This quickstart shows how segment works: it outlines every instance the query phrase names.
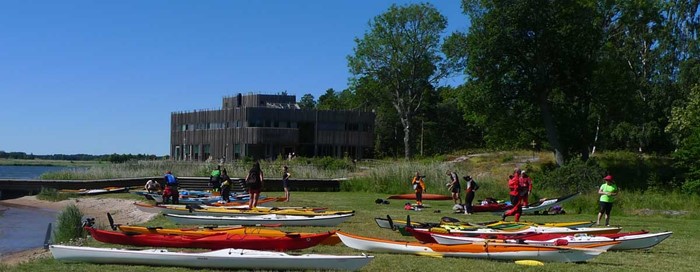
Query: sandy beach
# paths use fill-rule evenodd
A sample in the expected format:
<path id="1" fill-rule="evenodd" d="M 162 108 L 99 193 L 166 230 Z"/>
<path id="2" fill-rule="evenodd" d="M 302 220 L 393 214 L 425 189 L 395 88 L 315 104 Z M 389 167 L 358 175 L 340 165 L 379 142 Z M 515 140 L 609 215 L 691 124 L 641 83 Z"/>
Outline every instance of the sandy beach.
<path id="1" fill-rule="evenodd" d="M 137 224 L 145 222 L 152 218 L 157 214 L 143 212 L 137 209 L 133 204 L 133 200 L 118 199 L 101 196 L 66 200 L 58 202 L 43 201 L 36 198 L 36 196 L 27 196 L 19 198 L 0 201 L 3 205 L 18 205 L 49 209 L 60 211 L 70 204 L 75 204 L 85 216 L 95 218 L 97 223 L 106 225 L 108 224 L 106 214 L 107 212 L 111 213 L 115 221 L 121 224 Z M 38 258 L 52 257 L 49 251 L 42 248 L 37 248 L 0 256 L 0 263 L 9 265 L 13 265 Z"/>

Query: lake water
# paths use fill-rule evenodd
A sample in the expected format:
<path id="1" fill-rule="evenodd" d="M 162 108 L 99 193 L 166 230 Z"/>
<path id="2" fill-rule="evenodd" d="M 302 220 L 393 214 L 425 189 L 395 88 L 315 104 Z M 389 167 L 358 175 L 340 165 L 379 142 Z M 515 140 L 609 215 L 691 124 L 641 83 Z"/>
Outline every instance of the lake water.
<path id="1" fill-rule="evenodd" d="M 49 223 L 55 224 L 56 217 L 58 213 L 52 210 L 21 206 L 4 204 L 0 203 L 0 260 L 6 254 L 39 247 L 43 246 L 47 227 Z M 38 179 L 41 174 L 48 172 L 61 171 L 69 167 L 51 166 L 0 166 L 0 179 Z"/>
<path id="2" fill-rule="evenodd" d="M 63 170 L 70 169 L 70 167 L 57 166 L 18 166 L 0 165 L 0 179 L 38 179 L 43 173 L 54 172 Z"/>
<path id="3" fill-rule="evenodd" d="M 43 246 L 48 224 L 52 223 L 55 228 L 56 217 L 58 213 L 52 210 L 31 207 L 2 204 L 0 204 L 0 260 L 6 254 L 34 248 L 38 248 Z"/>

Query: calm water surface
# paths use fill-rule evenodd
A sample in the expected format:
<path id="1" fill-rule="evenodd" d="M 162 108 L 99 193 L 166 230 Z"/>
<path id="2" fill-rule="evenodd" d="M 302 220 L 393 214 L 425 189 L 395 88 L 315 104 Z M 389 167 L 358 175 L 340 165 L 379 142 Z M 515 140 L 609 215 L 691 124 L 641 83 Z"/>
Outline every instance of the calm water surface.
<path id="1" fill-rule="evenodd" d="M 52 210 L 21 206 L 4 204 L 0 203 L 0 260 L 4 254 L 35 248 L 42 247 L 44 242 L 47 227 L 50 222 L 55 226 L 56 217 L 58 213 Z M 0 166 L 0 179 L 38 179 L 40 175 L 44 173 L 64 170 L 70 167 L 52 166 Z"/>
<path id="2" fill-rule="evenodd" d="M 70 167 L 56 166 L 8 166 L 0 165 L 0 179 L 38 179 L 43 173 L 54 172 L 70 169 Z"/>
<path id="3" fill-rule="evenodd" d="M 43 247 L 45 236 L 48 224 L 51 223 L 54 227 L 56 218 L 58 213 L 52 210 L 14 205 L 0 204 L 0 259 L 6 254 L 34 248 Z"/>

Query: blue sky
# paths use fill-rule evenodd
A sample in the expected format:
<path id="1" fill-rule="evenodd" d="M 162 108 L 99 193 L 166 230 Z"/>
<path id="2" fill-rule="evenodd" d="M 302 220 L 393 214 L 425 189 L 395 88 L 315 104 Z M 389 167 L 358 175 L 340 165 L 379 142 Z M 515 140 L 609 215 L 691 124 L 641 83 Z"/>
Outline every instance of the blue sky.
<path id="1" fill-rule="evenodd" d="M 285 91 L 300 98 L 308 92 L 318 99 L 329 87 L 339 91 L 347 88 L 350 75 L 345 57 L 353 53 L 354 38 L 363 36 L 371 19 L 384 12 L 393 4 L 419 3 L 423 1 L 342 0 L 192 1 L 165 0 L 65 1 L 2 0 L 0 7 L 0 150 L 8 152 L 24 152 L 36 154 L 144 154 L 167 155 L 170 143 L 170 112 L 221 108 L 221 97 L 250 92 L 271 94 Z M 469 19 L 461 13 L 460 0 L 447 1 L 429 1 L 448 19 L 449 25 L 445 35 L 456 30 L 466 31 Z"/>

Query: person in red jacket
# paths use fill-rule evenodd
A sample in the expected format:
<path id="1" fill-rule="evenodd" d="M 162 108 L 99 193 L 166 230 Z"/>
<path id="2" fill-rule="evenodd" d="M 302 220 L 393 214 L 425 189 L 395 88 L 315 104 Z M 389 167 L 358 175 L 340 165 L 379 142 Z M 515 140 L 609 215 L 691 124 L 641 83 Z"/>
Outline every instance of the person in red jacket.
<path id="1" fill-rule="evenodd" d="M 503 213 L 501 219 L 504 220 L 508 216 L 515 215 L 515 222 L 519 222 L 520 217 L 522 213 L 522 204 L 520 200 L 520 195 L 519 191 L 520 185 L 521 172 L 519 168 L 516 168 L 512 176 L 508 182 L 509 193 L 511 205 L 513 205 L 511 209 Z"/>
<path id="2" fill-rule="evenodd" d="M 520 200 L 523 206 L 527 206 L 529 203 L 528 199 L 530 194 L 531 194 L 532 188 L 532 179 L 524 172 L 526 171 L 522 171 L 520 176 L 520 182 L 518 190 L 519 190 L 519 194 Z"/>

